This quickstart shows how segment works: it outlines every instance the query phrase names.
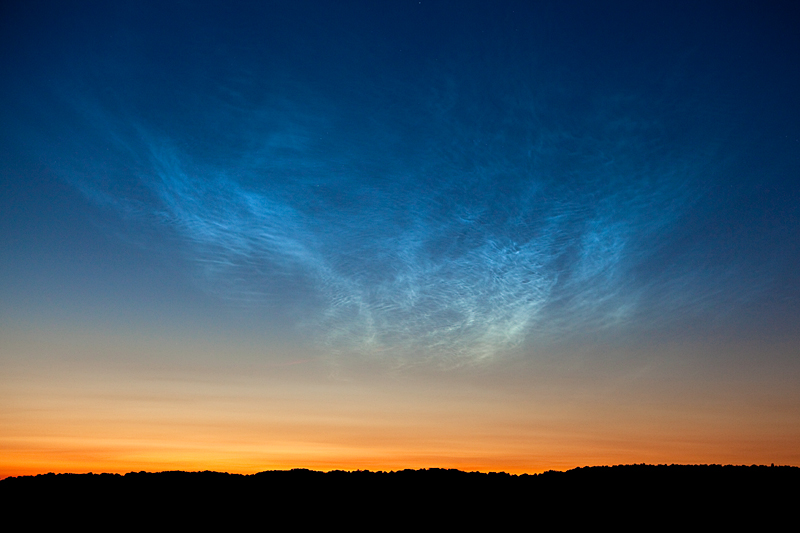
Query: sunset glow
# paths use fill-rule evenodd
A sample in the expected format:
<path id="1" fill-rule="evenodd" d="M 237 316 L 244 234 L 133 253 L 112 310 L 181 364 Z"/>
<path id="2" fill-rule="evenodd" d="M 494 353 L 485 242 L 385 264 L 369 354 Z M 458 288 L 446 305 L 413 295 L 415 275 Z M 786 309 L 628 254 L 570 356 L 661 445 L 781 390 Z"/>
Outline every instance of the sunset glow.
<path id="1" fill-rule="evenodd" d="M 209 470 L 246 473 L 288 468 L 392 470 L 433 467 L 530 473 L 588 465 L 643 463 L 800 464 L 800 88 L 798 16 L 788 5 L 665 3 L 660 7 L 624 2 L 264 2 L 134 3 L 120 7 L 94 2 L 10 3 L 2 8 L 0 57 L 3 63 L 0 220 L 0 477 L 51 472 Z"/>

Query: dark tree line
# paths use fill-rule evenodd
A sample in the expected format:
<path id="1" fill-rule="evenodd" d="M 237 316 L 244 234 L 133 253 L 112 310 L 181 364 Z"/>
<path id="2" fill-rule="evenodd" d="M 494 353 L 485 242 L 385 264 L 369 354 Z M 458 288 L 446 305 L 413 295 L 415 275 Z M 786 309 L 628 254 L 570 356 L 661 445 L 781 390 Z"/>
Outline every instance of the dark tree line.
<path id="1" fill-rule="evenodd" d="M 35 503 L 41 515 L 69 516 L 76 509 L 96 509 L 114 516 L 142 517 L 169 516 L 176 526 L 183 519 L 202 524 L 206 517 L 225 515 L 230 517 L 257 516 L 260 523 L 278 525 L 288 518 L 295 526 L 305 523 L 335 523 L 342 520 L 379 524 L 386 522 L 427 520 L 442 527 L 455 524 L 514 525 L 520 519 L 528 526 L 547 523 L 553 526 L 614 520 L 634 526 L 642 518 L 676 525 L 686 520 L 713 526 L 761 517 L 768 522 L 781 516 L 793 516 L 800 491 L 800 468 L 787 466 L 660 465 L 641 464 L 576 468 L 565 472 L 550 471 L 539 474 L 480 473 L 438 468 L 389 472 L 357 471 L 320 472 L 304 469 L 262 472 L 250 475 L 209 472 L 133 472 L 126 474 L 54 474 L 14 477 L 0 481 L 0 495 L 6 509 L 23 509 Z"/>

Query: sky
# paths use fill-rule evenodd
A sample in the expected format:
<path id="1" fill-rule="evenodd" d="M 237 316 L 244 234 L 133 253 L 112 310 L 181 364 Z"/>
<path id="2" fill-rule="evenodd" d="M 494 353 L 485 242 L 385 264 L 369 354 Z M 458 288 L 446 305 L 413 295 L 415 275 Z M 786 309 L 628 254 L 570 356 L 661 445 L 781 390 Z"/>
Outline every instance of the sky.
<path id="1" fill-rule="evenodd" d="M 286 2 L 4 2 L 0 12 L 0 452 L 0 477 L 47 472 L 213 470 L 245 473 L 286 468 L 386 470 L 431 467 L 519 473 L 618 463 L 800 464 L 800 98 L 800 12 L 793 2 L 626 2 L 314 1 Z"/>

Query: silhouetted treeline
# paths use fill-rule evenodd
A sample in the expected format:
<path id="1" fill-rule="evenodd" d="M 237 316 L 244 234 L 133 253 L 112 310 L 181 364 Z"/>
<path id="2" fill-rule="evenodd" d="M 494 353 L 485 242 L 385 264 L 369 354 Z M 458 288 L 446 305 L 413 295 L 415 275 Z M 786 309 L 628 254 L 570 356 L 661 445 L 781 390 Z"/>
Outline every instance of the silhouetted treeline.
<path id="1" fill-rule="evenodd" d="M 197 519 L 210 512 L 264 512 L 315 521 L 345 512 L 350 516 L 393 517 L 449 516 L 463 523 L 473 517 L 495 516 L 504 523 L 510 514 L 524 516 L 529 525 L 545 516 L 560 516 L 562 520 L 584 522 L 590 515 L 598 520 L 610 513 L 620 519 L 651 515 L 674 523 L 677 517 L 695 516 L 693 520 L 712 525 L 763 512 L 774 518 L 795 508 L 800 486 L 800 468 L 787 466 L 641 465 L 578 468 L 564 472 L 551 471 L 532 475 L 468 472 L 436 468 L 390 472 L 354 471 L 321 472 L 304 469 L 264 472 L 248 475 L 213 472 L 180 472 L 109 474 L 49 474 L 11 478 L 0 481 L 0 495 L 9 510 L 16 504 L 41 503 L 43 507 L 73 508 L 88 505 L 125 514 L 133 508 L 147 512 L 173 514 L 182 509 Z"/>

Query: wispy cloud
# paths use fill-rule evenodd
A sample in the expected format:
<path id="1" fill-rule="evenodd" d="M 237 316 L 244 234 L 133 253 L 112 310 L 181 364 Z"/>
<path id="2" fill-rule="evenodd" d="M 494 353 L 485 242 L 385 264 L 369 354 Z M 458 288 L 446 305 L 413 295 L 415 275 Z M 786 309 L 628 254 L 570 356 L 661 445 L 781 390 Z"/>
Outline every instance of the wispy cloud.
<path id="1" fill-rule="evenodd" d="M 89 196 L 130 216 L 148 220 L 181 236 L 204 288 L 224 299 L 259 306 L 277 306 L 286 298 L 308 299 L 315 312 L 306 325 L 334 352 L 366 352 L 458 362 L 485 359 L 518 345 L 532 334 L 554 337 L 569 331 L 622 327 L 634 320 L 653 294 L 663 294 L 665 284 L 682 287 L 669 297 L 678 303 L 698 289 L 690 271 L 668 280 L 641 269 L 699 189 L 695 186 L 707 162 L 680 144 L 662 142 L 663 123 L 616 98 L 580 116 L 569 115 L 570 128 L 559 126 L 535 111 L 547 102 L 515 103 L 494 110 L 489 120 L 457 106 L 458 96 L 444 90 L 441 97 L 413 110 L 385 112 L 377 105 L 352 117 L 319 98 L 303 104 L 284 97 L 270 105 L 230 108 L 211 106 L 242 117 L 241 131 L 227 131 L 211 154 L 180 148 L 179 139 L 141 127 L 126 136 L 117 131 L 119 153 L 135 162 L 135 179 L 127 185 L 83 177 L 76 181 Z M 206 147 L 215 132 L 203 130 Z M 147 192 L 134 198 L 131 191 L 143 187 Z M 363 117 L 374 110 L 372 121 Z"/>

